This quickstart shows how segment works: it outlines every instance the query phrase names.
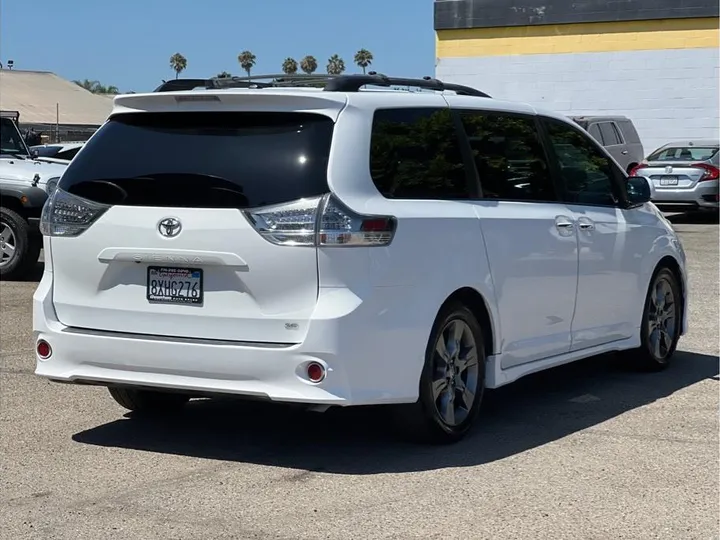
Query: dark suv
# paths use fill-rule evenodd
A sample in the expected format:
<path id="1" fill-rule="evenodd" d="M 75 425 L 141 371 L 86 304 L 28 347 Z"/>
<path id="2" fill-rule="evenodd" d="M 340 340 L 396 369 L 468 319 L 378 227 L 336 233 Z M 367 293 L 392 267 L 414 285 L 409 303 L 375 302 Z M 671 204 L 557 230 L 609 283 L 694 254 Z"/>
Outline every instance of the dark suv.
<path id="1" fill-rule="evenodd" d="M 644 160 L 644 150 L 638 134 L 631 120 L 623 116 L 580 116 L 571 118 L 605 147 L 612 156 L 623 168 L 627 172 Z"/>

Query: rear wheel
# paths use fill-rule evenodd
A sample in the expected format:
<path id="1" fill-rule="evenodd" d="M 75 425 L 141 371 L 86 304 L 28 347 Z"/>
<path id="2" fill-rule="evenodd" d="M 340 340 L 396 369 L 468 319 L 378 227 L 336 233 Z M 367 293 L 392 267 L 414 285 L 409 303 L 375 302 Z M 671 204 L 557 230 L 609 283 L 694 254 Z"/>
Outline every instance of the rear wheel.
<path id="1" fill-rule="evenodd" d="M 629 353 L 637 366 L 643 370 L 657 371 L 665 369 L 669 364 L 671 358 L 675 351 L 679 340 L 682 322 L 682 299 L 681 290 L 676 276 L 668 267 L 661 267 L 653 277 L 647 295 L 644 310 L 641 329 L 641 347 Z"/>
<path id="2" fill-rule="evenodd" d="M 463 438 L 472 426 L 478 414 L 484 391 L 485 371 L 485 355 L 482 330 L 473 313 L 464 305 L 456 304 L 449 306 L 440 313 L 433 328 L 426 351 L 424 368 L 421 376 L 418 401 L 414 404 L 399 406 L 397 410 L 399 427 L 414 440 L 435 443 L 453 443 Z"/>
<path id="3" fill-rule="evenodd" d="M 189 400 L 188 395 L 173 393 L 130 388 L 110 387 L 108 389 L 111 395 L 118 404 L 131 411 L 141 413 L 170 413 L 180 410 Z"/>

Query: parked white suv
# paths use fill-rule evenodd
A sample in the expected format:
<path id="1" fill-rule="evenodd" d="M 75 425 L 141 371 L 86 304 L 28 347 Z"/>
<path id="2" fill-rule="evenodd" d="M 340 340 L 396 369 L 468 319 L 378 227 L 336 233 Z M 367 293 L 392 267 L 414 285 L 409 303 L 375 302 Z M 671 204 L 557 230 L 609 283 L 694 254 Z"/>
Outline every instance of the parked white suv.
<path id="1" fill-rule="evenodd" d="M 42 214 L 47 269 L 33 299 L 38 375 L 55 381 L 105 385 L 119 403 L 130 410 L 156 412 L 180 408 L 191 397 L 227 393 L 315 407 L 388 404 L 401 426 L 426 439 L 455 442 L 467 432 L 476 417 L 484 389 L 502 386 L 531 373 L 609 351 L 632 351 L 628 359 L 653 369 L 665 368 L 687 326 L 687 288 L 684 252 L 674 231 L 650 201 L 650 187 L 645 177 L 628 178 L 606 151 L 583 130 L 564 116 L 494 99 L 472 89 L 431 80 L 389 79 L 378 74 L 290 79 L 258 84 L 225 79 L 225 89 L 165 91 L 116 97 L 113 113 L 71 163 Z M 367 90 L 367 86 L 412 85 L 432 91 Z"/>

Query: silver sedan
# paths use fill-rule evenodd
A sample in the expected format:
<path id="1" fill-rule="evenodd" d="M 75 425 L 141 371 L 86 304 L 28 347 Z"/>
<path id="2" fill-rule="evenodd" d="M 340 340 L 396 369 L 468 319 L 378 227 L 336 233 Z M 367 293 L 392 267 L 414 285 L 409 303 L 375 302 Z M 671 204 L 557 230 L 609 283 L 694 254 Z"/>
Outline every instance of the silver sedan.
<path id="1" fill-rule="evenodd" d="M 689 210 L 703 208 L 718 208 L 719 181 L 720 175 L 719 151 L 720 144 L 719 140 L 686 140 L 668 143 L 651 153 L 645 161 L 631 170 L 629 175 L 642 176 L 650 179 L 654 187 L 653 202 L 658 206 L 685 207 Z"/>

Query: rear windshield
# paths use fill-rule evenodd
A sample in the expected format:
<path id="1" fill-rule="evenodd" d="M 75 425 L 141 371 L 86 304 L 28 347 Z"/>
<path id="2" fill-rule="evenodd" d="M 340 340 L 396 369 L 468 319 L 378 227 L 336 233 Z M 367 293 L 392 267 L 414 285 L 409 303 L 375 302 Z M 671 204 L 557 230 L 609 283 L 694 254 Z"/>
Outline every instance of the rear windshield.
<path id="1" fill-rule="evenodd" d="M 718 151 L 718 146 L 707 146 L 703 147 L 693 146 L 684 146 L 680 147 L 666 147 L 651 154 L 647 159 L 649 161 L 704 161 L 711 159 Z"/>
<path id="2" fill-rule="evenodd" d="M 130 206 L 170 206 L 177 207 L 242 208 L 269 205 L 327 193 L 327 166 L 334 125 L 331 119 L 317 114 L 293 113 L 214 113 L 133 113 L 114 116 L 95 134 L 68 167 L 59 184 L 60 189 L 98 202 Z"/>

